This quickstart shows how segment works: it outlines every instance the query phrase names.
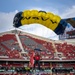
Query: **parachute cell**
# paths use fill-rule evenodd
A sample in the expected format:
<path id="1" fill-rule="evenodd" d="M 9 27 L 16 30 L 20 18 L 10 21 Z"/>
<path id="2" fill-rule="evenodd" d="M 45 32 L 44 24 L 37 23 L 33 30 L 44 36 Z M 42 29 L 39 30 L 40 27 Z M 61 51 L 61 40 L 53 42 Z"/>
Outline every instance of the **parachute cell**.
<path id="1" fill-rule="evenodd" d="M 47 27 L 48 28 L 50 28 L 52 30 L 58 35 L 64 32 L 64 30 L 67 24 L 65 21 L 61 20 L 60 16 L 56 15 L 52 14 L 54 13 L 42 11 L 34 10 L 25 10 L 25 11 L 17 13 L 15 16 L 13 21 L 14 27 L 18 27 L 17 28 L 26 24 L 30 24 L 37 23 L 41 24 Z M 64 24 L 65 24 L 65 25 L 64 26 Z"/>

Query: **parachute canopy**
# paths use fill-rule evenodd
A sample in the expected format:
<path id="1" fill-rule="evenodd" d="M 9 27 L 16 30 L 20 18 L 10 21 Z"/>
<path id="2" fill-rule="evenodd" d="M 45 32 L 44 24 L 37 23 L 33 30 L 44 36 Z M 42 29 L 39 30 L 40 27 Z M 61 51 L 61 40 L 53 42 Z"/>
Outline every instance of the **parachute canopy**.
<path id="1" fill-rule="evenodd" d="M 64 19 L 67 23 L 71 24 L 72 27 L 75 28 L 75 17 L 71 18 Z"/>
<path id="2" fill-rule="evenodd" d="M 15 16 L 13 22 L 14 25 L 13 26 L 17 28 L 24 25 L 29 24 L 38 23 L 43 25 L 52 30 L 58 35 L 63 33 L 67 24 L 64 19 L 63 21 L 58 15 L 54 15 L 53 13 L 49 12 L 42 11 L 34 10 L 26 10 L 22 12 L 18 12 Z"/>

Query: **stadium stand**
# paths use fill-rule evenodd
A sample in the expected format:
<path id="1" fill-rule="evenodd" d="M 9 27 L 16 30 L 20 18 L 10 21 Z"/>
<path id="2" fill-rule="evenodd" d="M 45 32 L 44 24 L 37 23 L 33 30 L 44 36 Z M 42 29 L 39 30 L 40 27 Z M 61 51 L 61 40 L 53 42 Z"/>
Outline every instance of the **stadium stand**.
<path id="1" fill-rule="evenodd" d="M 34 75 L 33 74 L 35 75 L 39 74 L 40 75 L 74 75 L 75 73 L 75 45 L 73 44 L 68 43 L 63 41 L 62 42 L 58 41 L 56 41 L 45 38 L 37 36 L 17 30 L 10 30 L 12 31 L 5 32 L 0 34 L 0 75 Z M 40 62 L 41 66 L 41 71 L 39 72 L 38 71 L 37 67 L 36 69 L 36 70 L 35 74 L 34 72 L 33 71 L 29 66 L 30 56 L 30 52 L 33 51 L 38 51 L 40 53 L 41 57 L 42 57 Z M 36 67 L 38 66 L 36 64 Z"/>

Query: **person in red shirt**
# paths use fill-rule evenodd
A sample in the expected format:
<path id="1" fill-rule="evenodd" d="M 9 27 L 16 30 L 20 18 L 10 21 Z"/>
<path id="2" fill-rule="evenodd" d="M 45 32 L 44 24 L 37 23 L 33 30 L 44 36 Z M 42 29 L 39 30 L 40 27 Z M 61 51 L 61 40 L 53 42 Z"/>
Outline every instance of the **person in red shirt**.
<path id="1" fill-rule="evenodd" d="M 38 52 L 36 52 L 34 56 L 34 70 L 37 63 L 38 66 L 39 71 L 40 69 L 40 56 Z"/>

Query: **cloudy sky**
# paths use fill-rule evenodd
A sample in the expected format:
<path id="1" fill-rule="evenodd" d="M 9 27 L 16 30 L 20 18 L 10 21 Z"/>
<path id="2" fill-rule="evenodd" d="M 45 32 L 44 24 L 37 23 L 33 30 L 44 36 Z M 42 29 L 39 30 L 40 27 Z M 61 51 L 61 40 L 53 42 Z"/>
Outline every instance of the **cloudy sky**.
<path id="1" fill-rule="evenodd" d="M 75 0 L 0 0 L 0 32 L 3 32 L 9 30 L 14 29 L 13 26 L 13 20 L 14 16 L 17 12 L 26 10 L 31 9 L 35 9 L 39 10 L 48 11 L 60 16 L 60 17 L 64 19 L 65 18 L 75 17 Z M 58 40 L 58 36 L 51 30 L 39 24 L 32 24 L 34 25 L 27 26 L 27 25 L 20 28 L 22 29 L 26 32 L 30 33 L 44 37 L 51 39 Z"/>

